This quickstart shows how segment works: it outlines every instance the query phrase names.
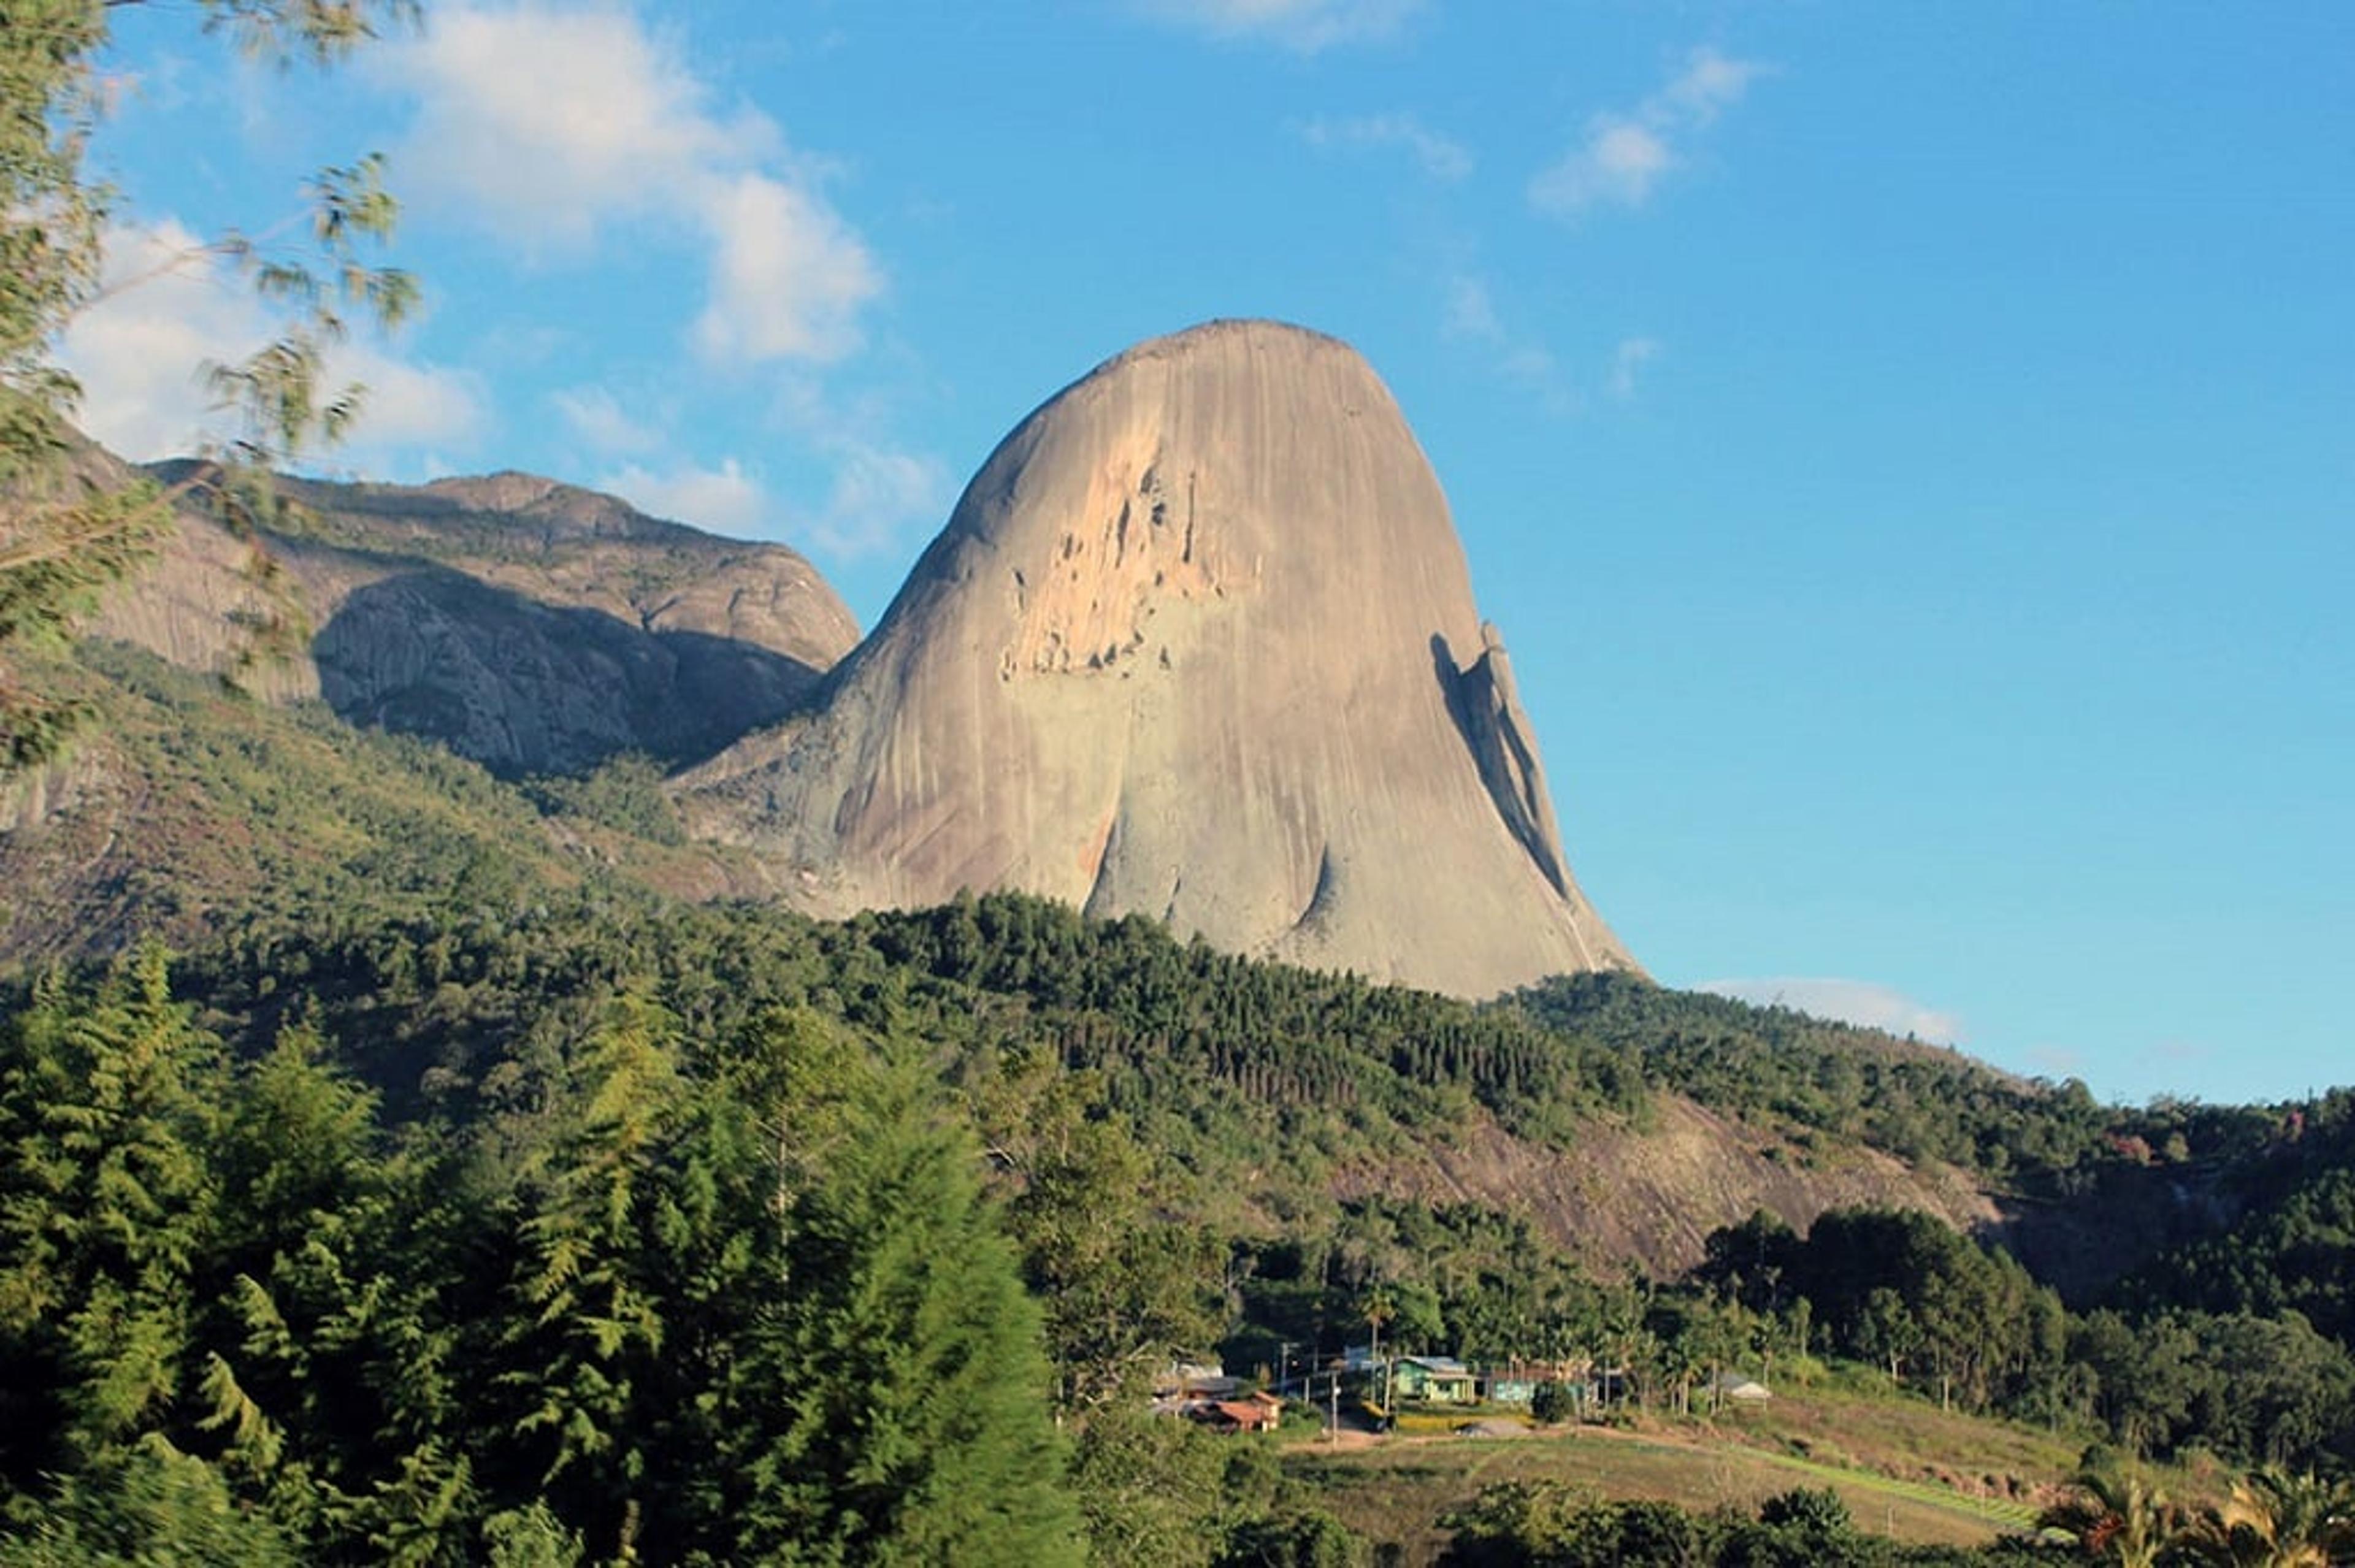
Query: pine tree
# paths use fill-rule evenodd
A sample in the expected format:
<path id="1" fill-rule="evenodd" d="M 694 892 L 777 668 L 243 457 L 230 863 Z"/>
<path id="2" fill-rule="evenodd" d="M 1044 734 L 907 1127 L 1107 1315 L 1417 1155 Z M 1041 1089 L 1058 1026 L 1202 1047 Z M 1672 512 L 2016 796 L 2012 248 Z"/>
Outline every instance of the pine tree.
<path id="1" fill-rule="evenodd" d="M 496 1379 L 517 1402 L 515 1432 L 538 1467 L 538 1487 L 561 1487 L 570 1522 L 589 1523 L 591 1547 L 629 1560 L 645 1503 L 638 1491 L 647 1466 L 645 1387 L 666 1349 L 664 1271 L 659 1243 L 670 1235 L 663 1180 L 687 1101 L 671 1019 L 648 1000 L 629 995 L 613 1004 L 606 1020 L 575 1053 L 559 1131 L 527 1178 L 532 1202 L 520 1225 L 517 1299 L 499 1355 L 505 1367 Z"/>
<path id="2" fill-rule="evenodd" d="M 763 1486 L 738 1549 L 741 1557 L 834 1564 L 945 1563 L 1034 1567 L 1081 1561 L 1074 1511 L 1062 1485 L 1064 1451 L 1049 1420 L 1050 1371 L 1041 1350 L 1039 1310 L 1023 1291 L 1015 1253 L 981 1191 L 978 1148 L 928 1111 L 904 1074 L 877 1073 L 847 1085 L 844 1136 L 827 1162 L 792 1199 L 785 1247 L 784 1301 L 762 1349 L 772 1395 L 787 1414 L 748 1462 Z"/>
<path id="3" fill-rule="evenodd" d="M 0 1568 L 114 1568 L 124 1564 L 201 1568 L 295 1568 L 307 1560 L 294 1541 L 270 1518 L 240 1506 L 217 1468 L 159 1442 L 133 1448 L 119 1458 L 68 1479 L 44 1504 L 32 1528 L 0 1541 Z"/>
<path id="4" fill-rule="evenodd" d="M 200 1424 L 219 1447 L 218 1463 L 289 1530 L 311 1540 L 357 1547 L 390 1522 L 379 1504 L 417 1456 L 402 1440 L 404 1392 L 431 1381 L 438 1371 L 428 1319 L 435 1285 L 429 1254 L 403 1255 L 398 1238 L 403 1211 L 426 1207 L 425 1183 L 401 1190 L 396 1168 L 379 1154 L 375 1095 L 327 1062 L 325 1042 L 314 1028 L 300 1024 L 282 1030 L 272 1049 L 241 1070 L 211 1157 L 225 1200 L 203 1286 L 205 1362 L 201 1389 L 211 1409 Z"/>
<path id="5" fill-rule="evenodd" d="M 0 1042 L 0 1381 L 10 1392 L 0 1450 L 8 1485 L 24 1491 L 38 1477 L 123 1454 L 143 1433 L 162 1433 L 189 1382 L 191 1280 L 208 1242 L 216 1197 L 206 1158 L 228 1080 L 218 1041 L 195 1028 L 170 995 L 165 954 L 152 944 L 136 950 L 93 998 L 48 982 Z"/>

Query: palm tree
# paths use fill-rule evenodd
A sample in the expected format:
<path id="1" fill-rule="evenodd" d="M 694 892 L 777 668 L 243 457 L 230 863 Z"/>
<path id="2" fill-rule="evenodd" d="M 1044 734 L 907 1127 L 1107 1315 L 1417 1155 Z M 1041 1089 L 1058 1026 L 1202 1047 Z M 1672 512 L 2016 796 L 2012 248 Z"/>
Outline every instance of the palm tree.
<path id="1" fill-rule="evenodd" d="M 2185 1535 L 2181 1543 L 2186 1557 L 2194 1563 L 2226 1568 L 2328 1568 L 2355 1557 L 2355 1483 L 2325 1480 L 2308 1472 L 2294 1472 L 2266 1465 L 2235 1482 L 2224 1505 L 2207 1510 Z"/>
<path id="2" fill-rule="evenodd" d="M 2087 1558 L 2128 1568 L 2154 1568 L 2181 1522 L 2180 1511 L 2137 1474 L 2089 1469 L 2074 1477 L 2075 1494 L 2049 1509 L 2039 1518 L 2040 1527 L 2062 1531 L 2074 1537 Z"/>
<path id="3" fill-rule="evenodd" d="M 1389 1285 L 1376 1283 L 1368 1296 L 1362 1313 L 1371 1333 L 1369 1356 L 1376 1360 L 1380 1360 L 1380 1335 L 1382 1325 L 1395 1317 L 1397 1311 L 1395 1297 Z"/>

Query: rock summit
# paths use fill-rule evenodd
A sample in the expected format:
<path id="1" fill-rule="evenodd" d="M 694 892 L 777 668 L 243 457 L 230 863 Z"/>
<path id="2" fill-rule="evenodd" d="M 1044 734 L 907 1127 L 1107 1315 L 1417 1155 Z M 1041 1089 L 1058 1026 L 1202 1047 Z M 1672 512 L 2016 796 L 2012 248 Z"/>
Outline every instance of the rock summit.
<path id="1" fill-rule="evenodd" d="M 1389 391 L 1359 353 L 1335 339 L 1286 325 L 1220 321 L 1143 344 L 1104 364 L 1028 416 L 986 461 L 879 625 L 827 678 L 811 711 L 737 745 L 686 777 L 683 801 L 699 829 L 751 849 L 791 901 L 818 914 L 943 901 L 964 891 L 1018 889 L 1066 900 L 1101 916 L 1143 912 L 1226 949 L 1479 997 L 1559 972 L 1635 965 L 1571 874 L 1533 734 L 1499 638 L 1476 614 L 1464 556 L 1437 479 Z"/>

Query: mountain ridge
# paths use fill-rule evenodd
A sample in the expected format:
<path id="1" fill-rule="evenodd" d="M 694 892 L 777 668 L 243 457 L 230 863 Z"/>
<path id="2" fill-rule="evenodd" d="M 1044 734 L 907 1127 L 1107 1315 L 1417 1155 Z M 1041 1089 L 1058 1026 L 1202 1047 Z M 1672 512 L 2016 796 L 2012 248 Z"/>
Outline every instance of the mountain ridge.
<path id="1" fill-rule="evenodd" d="M 671 763 L 693 759 L 793 710 L 858 635 L 849 611 L 807 560 L 783 544 L 730 539 L 642 513 L 617 498 L 538 476 L 512 472 L 407 487 L 275 477 L 250 540 L 235 536 L 200 505 L 183 504 L 161 561 L 95 617 L 90 630 L 147 648 L 187 668 L 236 671 L 240 683 L 274 700 L 320 696 L 349 721 L 422 734 L 508 774 L 587 772 L 611 756 L 637 750 Z M 245 626 L 269 615 L 292 615 L 308 633 L 287 657 L 247 659 Z M 148 474 L 182 487 L 203 470 L 185 461 L 151 465 Z"/>

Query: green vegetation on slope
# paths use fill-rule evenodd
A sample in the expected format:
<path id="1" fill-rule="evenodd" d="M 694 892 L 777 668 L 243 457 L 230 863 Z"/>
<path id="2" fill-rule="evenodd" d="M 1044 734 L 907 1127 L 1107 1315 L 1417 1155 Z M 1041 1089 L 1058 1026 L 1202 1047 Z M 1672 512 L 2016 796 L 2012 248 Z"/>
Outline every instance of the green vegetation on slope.
<path id="1" fill-rule="evenodd" d="M 938 1117 L 919 1079 L 806 1014 L 766 1014 L 727 1040 L 691 1037 L 651 1002 L 618 997 L 549 1066 L 527 1115 L 386 1126 L 369 1093 L 322 1060 L 319 1036 L 298 1026 L 240 1065 L 168 996 L 162 956 L 147 949 L 94 989 L 46 985 L 12 1012 L 0 1045 L 0 1233 L 10 1266 L 0 1299 L 0 1481 L 17 1525 L 53 1534 L 59 1486 L 136 1499 L 166 1483 L 199 1512 L 218 1498 L 310 1561 L 473 1562 L 508 1533 L 544 1527 L 597 1560 L 1074 1562 L 1079 1541 L 1048 1406 L 1039 1327 L 965 1132 Z M 175 1506 L 156 1520 L 158 1547 L 185 1527 Z"/>
<path id="2" fill-rule="evenodd" d="M 216 682 L 123 646 L 89 643 L 79 667 L 57 671 L 54 686 L 83 701 L 103 731 L 81 742 L 93 773 L 91 804 L 11 837 L 5 849 L 13 884 L 23 891 L 0 934 L 16 954 L 56 955 L 117 949 L 143 932 L 193 944 L 227 919 L 276 922 L 296 927 L 464 909 L 520 907 L 580 880 L 586 866 L 559 852 L 532 805 L 475 767 L 421 742 L 350 730 L 318 705 L 272 708 L 229 693 Z"/>
<path id="3" fill-rule="evenodd" d="M 2228 1171 L 2220 1185 L 2221 1205 L 2238 1213 L 2232 1225 L 2172 1250 L 2122 1283 L 2116 1296 L 2121 1302 L 2158 1302 L 2213 1313 L 2299 1314 L 2318 1332 L 2355 1349 L 2355 1091 L 2336 1090 L 2267 1118 L 2275 1136 Z"/>
<path id="4" fill-rule="evenodd" d="M 683 1562 L 787 1541 L 862 1561 L 901 1527 L 854 1500 L 875 1389 L 900 1389 L 913 1339 L 956 1320 L 921 1284 L 831 1299 L 816 1282 L 959 1253 L 1007 1340 L 983 1353 L 1031 1413 L 1060 1408 L 1069 1448 L 1040 1460 L 1039 1519 L 1073 1520 L 1106 1562 L 1151 1539 L 1156 1561 L 1349 1550 L 1312 1494 L 1198 1432 L 1141 1414 L 1141 1384 L 1173 1355 L 1221 1350 L 1236 1371 L 1302 1368 L 1375 1334 L 1396 1349 L 1615 1368 L 1614 1391 L 1656 1415 L 1705 1409 L 1714 1373 L 1850 1356 L 1917 1393 L 2163 1456 L 2203 1444 L 2246 1460 L 2330 1461 L 2355 1443 L 2355 1372 L 2299 1310 L 2337 1330 L 2349 1097 L 2265 1110 L 2113 1109 L 1888 1037 L 1620 979 L 1561 982 L 1492 1008 L 1231 958 L 1139 919 L 1107 923 L 1013 895 L 826 924 L 761 908 L 677 904 L 649 886 L 695 858 L 646 763 L 516 788 L 420 743 L 352 731 L 315 708 L 267 709 L 128 650 L 89 647 L 80 677 L 110 721 L 91 750 L 139 791 L 115 864 L 74 907 L 17 912 L 56 953 L 161 928 L 190 947 L 165 1004 L 192 1045 L 162 1134 L 111 1103 L 77 1111 L 144 971 L 20 978 L 0 1001 L 13 1051 L 1 1196 L 26 1222 L 6 1240 L 16 1297 L 10 1421 L 17 1509 L 115 1542 L 237 1509 L 251 1531 L 230 1555 L 364 1558 L 416 1540 L 419 1562 L 534 1552 Z M 1531 1213 L 1385 1187 L 1381 1173 L 1499 1138 L 1535 1161 L 1647 1125 L 1665 1094 L 1688 1093 L 1829 1163 L 1860 1143 L 1964 1166 L 2054 1211 L 2098 1219 L 2137 1182 L 2176 1186 L 2247 1221 L 2233 1236 L 2160 1261 L 2114 1307 L 2077 1317 L 2009 1260 L 1923 1216 L 1862 1208 L 1825 1215 L 1803 1236 L 1764 1219 L 1723 1232 L 1693 1280 L 1589 1276 Z M 310 1208 L 265 1236 L 226 1228 L 224 1195 L 282 1180 L 235 1120 L 263 1079 L 341 1128 L 306 1165 Z M 782 1427 L 716 1433 L 757 1368 L 797 1357 L 845 1362 L 844 1385 L 758 1384 Z M 86 1208 L 156 1251 L 43 1274 Z M 828 1141 L 823 1085 L 838 1057 L 882 1119 L 857 1147 Z M 123 1135 L 136 1194 L 77 1115 Z M 979 1289 L 1009 1247 L 1011 1296 Z"/>
<path id="5" fill-rule="evenodd" d="M 1337 1191 L 1348 1163 L 1487 1115 L 1574 1139 L 1579 1118 L 1550 1122 L 1532 1085 L 1613 1083 L 1621 1059 L 1510 1015 L 1217 955 L 1141 921 L 1093 923 L 1053 904 L 1005 896 L 828 925 L 758 910 L 680 907 L 587 880 L 534 905 L 296 926 L 251 916 L 188 959 L 174 1002 L 152 951 L 111 974 L 32 979 L 10 995 L 0 1083 L 0 1240 L 8 1251 L 6 1475 L 22 1518 L 126 1517 L 230 1499 L 289 1551 L 351 1561 L 413 1538 L 421 1561 L 459 1560 L 520 1531 L 659 1562 L 800 1551 L 864 1562 L 923 1531 L 1012 1529 L 942 1505 L 902 1519 L 876 1496 L 1042 1491 L 1022 1516 L 1068 1544 L 1077 1518 L 1109 1561 L 1146 1522 L 1213 1560 L 1247 1541 L 1335 1540 L 1296 1488 L 1239 1513 L 1220 1481 L 1186 1500 L 1170 1476 L 1205 1473 L 1201 1434 L 1137 1423 L 1146 1375 L 1221 1338 L 1242 1371 L 1273 1355 L 1314 1361 L 1376 1328 L 1400 1349 L 1594 1361 L 1639 1406 L 1700 1412 L 1715 1372 L 1832 1349 L 1963 1408 L 2009 1411 L 2164 1453 L 2192 1443 L 2311 1463 L 2355 1439 L 2348 1357 L 2295 1319 L 2072 1317 L 2013 1263 L 1916 1213 L 1836 1211 L 1801 1237 L 1764 1218 L 1721 1233 L 1695 1281 L 1589 1280 L 1514 1215 Z M 1076 1453 L 1056 1450 L 1049 1408 L 1064 1410 Z"/>
<path id="6" fill-rule="evenodd" d="M 1910 1162 L 1937 1159 L 2000 1181 L 2014 1177 L 2052 1182 L 2105 1157 L 2115 1115 L 2073 1082 L 2056 1087 L 2013 1080 L 1960 1054 L 1780 1008 L 1760 1008 L 1729 998 L 1667 990 L 1626 975 L 1593 974 L 1557 977 L 1517 995 L 1518 1008 L 1553 1027 L 1639 1056 L 1647 1078 L 1760 1126 L 1787 1128 L 1804 1147 L 1817 1135 L 1876 1147 Z"/>

